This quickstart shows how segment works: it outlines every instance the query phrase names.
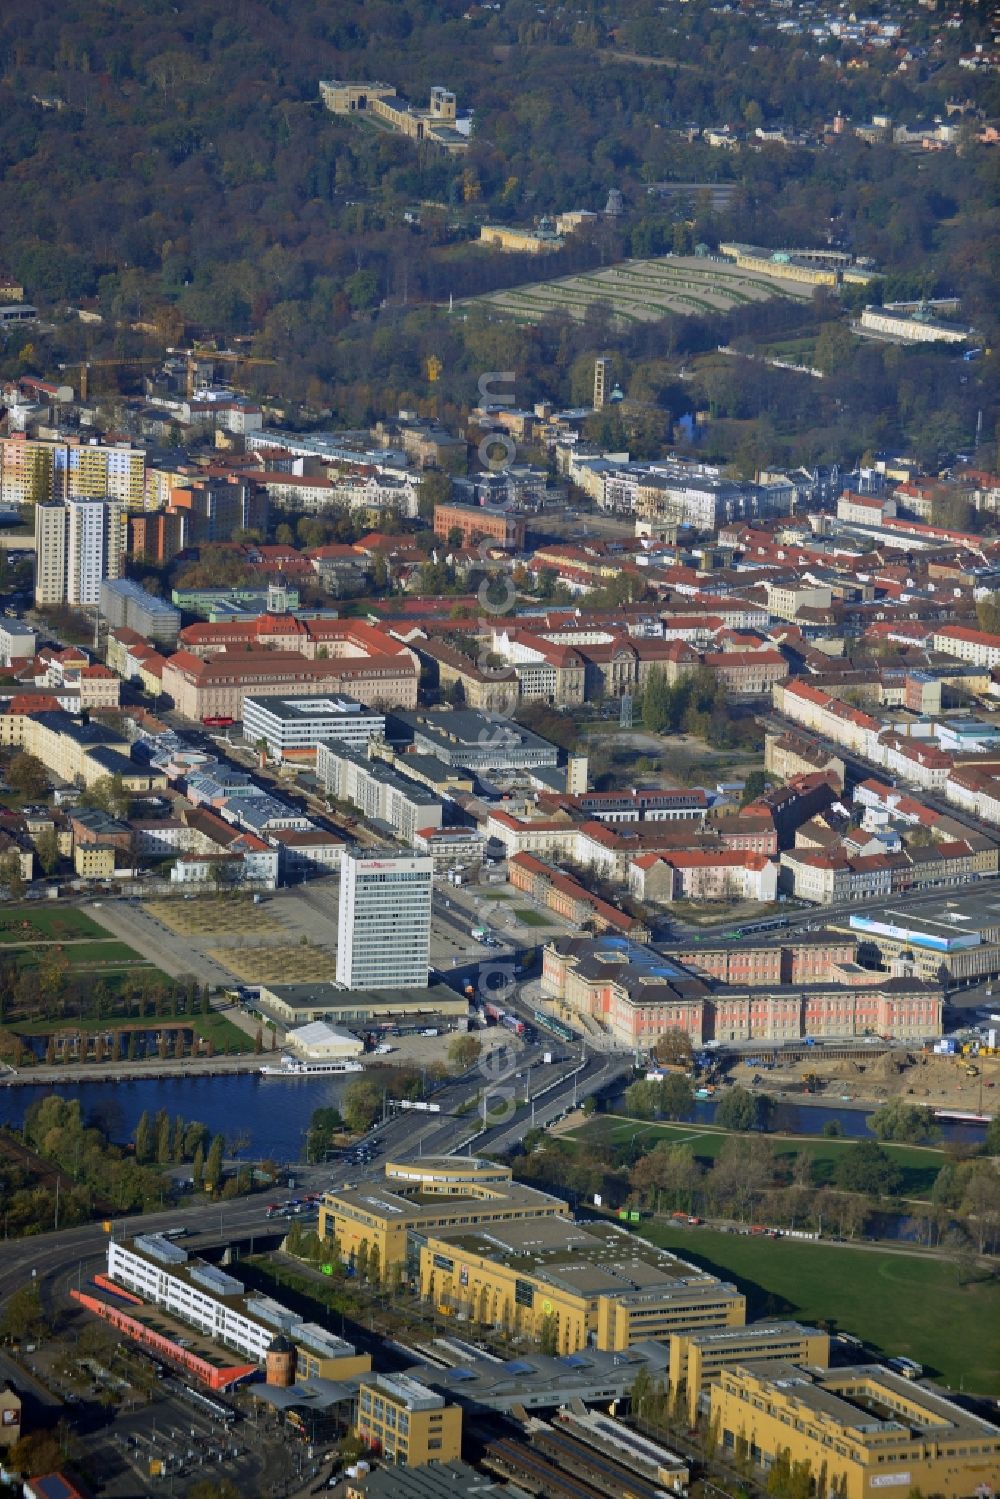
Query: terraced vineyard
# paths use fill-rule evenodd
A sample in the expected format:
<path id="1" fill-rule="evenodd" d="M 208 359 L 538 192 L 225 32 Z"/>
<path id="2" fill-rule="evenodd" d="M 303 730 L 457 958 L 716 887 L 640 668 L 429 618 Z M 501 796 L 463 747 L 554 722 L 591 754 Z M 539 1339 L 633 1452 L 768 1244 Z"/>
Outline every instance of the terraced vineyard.
<path id="1" fill-rule="evenodd" d="M 653 321 L 669 314 L 698 314 L 727 311 L 733 307 L 776 297 L 811 298 L 812 288 L 791 280 L 746 272 L 729 262 L 691 257 L 666 256 L 662 258 L 632 261 L 547 282 L 538 282 L 470 299 L 465 305 L 484 306 L 503 316 L 525 323 L 537 322 L 548 313 L 559 309 L 581 319 L 590 305 L 601 302 L 622 322 Z"/>

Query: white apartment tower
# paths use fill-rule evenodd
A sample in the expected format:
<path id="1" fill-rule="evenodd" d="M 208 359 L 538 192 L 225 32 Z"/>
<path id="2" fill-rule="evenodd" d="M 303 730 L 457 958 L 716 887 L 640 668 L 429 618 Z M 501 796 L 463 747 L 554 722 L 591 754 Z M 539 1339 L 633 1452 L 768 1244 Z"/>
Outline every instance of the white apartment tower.
<path id="1" fill-rule="evenodd" d="M 347 989 L 426 988 L 428 983 L 433 863 L 431 857 L 367 855 L 346 850 L 342 853 L 336 981 Z"/>
<path id="2" fill-rule="evenodd" d="M 87 498 L 72 498 L 62 502 L 39 503 L 35 510 L 36 572 L 35 600 L 39 606 L 95 606 L 99 604 L 102 580 L 121 577 L 125 544 L 125 510 L 119 501 Z"/>

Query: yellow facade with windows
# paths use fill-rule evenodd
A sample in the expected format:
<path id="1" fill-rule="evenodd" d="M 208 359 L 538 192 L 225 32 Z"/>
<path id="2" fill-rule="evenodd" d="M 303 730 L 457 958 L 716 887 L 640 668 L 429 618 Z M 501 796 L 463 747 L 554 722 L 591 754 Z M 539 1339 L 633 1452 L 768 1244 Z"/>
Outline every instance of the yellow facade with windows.
<path id="1" fill-rule="evenodd" d="M 407 1263 L 410 1232 L 422 1235 L 451 1228 L 470 1228 L 566 1213 L 567 1205 L 563 1200 L 513 1181 L 510 1169 L 478 1158 L 429 1156 L 405 1163 L 386 1162 L 384 1183 L 345 1186 L 326 1192 L 321 1205 L 318 1232 L 322 1240 L 335 1240 L 342 1259 L 349 1260 L 356 1256 L 364 1243 L 367 1255 L 376 1252 L 382 1275 Z"/>
<path id="2" fill-rule="evenodd" d="M 77 843 L 74 849 L 73 858 L 75 874 L 82 878 L 107 878 L 112 876 L 115 870 L 116 850 L 113 846 L 101 843 Z"/>
<path id="3" fill-rule="evenodd" d="M 510 1335 L 526 1336 L 565 1356 L 589 1346 L 616 1352 L 646 1339 L 665 1338 L 675 1330 L 743 1325 L 747 1304 L 736 1288 L 609 1223 L 579 1224 L 560 1217 L 494 1226 L 488 1233 L 460 1230 L 426 1238 L 419 1255 L 420 1293 L 444 1314 L 503 1328 Z"/>
<path id="4" fill-rule="evenodd" d="M 758 1324 L 699 1332 L 673 1333 L 669 1340 L 670 1357 L 667 1388 L 672 1404 L 682 1396 L 686 1397 L 689 1423 L 693 1426 L 698 1417 L 701 1398 L 723 1370 L 752 1360 L 756 1363 L 766 1360 L 780 1360 L 826 1368 L 829 1363 L 829 1335 L 820 1330 L 789 1321 L 770 1324 Z"/>
<path id="5" fill-rule="evenodd" d="M 371 1355 L 355 1353 L 327 1356 L 317 1352 L 305 1345 L 299 1344 L 296 1349 L 296 1374 L 301 1379 L 324 1379 L 338 1381 L 369 1373 L 371 1369 Z"/>
<path id="6" fill-rule="evenodd" d="M 409 1466 L 418 1466 L 431 1462 L 445 1463 L 460 1459 L 461 1452 L 462 1416 L 460 1407 L 446 1404 L 443 1398 L 407 1375 L 377 1375 L 359 1386 L 356 1437 L 386 1462 Z"/>
<path id="7" fill-rule="evenodd" d="M 826 1492 L 838 1489 L 844 1499 L 873 1499 L 884 1491 L 905 1496 L 917 1491 L 957 1499 L 994 1491 L 1000 1466 L 1000 1429 L 958 1406 L 945 1396 L 875 1365 L 824 1370 L 787 1363 L 750 1363 L 724 1371 L 711 1388 L 711 1414 L 723 1455 L 744 1456 L 766 1469 L 784 1452 L 792 1463 L 809 1463 L 812 1475 Z"/>

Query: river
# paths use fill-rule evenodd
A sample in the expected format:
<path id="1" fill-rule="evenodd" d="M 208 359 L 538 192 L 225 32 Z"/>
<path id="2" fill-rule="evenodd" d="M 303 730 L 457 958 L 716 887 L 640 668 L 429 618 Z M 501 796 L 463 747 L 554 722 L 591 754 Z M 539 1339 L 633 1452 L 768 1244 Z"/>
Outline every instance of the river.
<path id="1" fill-rule="evenodd" d="M 284 1163 L 303 1160 L 305 1136 L 313 1109 L 339 1106 L 350 1076 L 309 1079 L 262 1078 L 254 1072 L 231 1075 L 169 1077 L 139 1080 L 0 1087 L 0 1123 L 19 1128 L 30 1105 L 53 1093 L 80 1101 L 85 1119 L 100 1125 L 113 1140 L 129 1140 L 142 1113 L 164 1110 L 187 1121 L 199 1121 L 229 1141 L 246 1140 L 239 1153 L 245 1159 L 271 1159 Z"/>
<path id="2" fill-rule="evenodd" d="M 239 1152 L 244 1158 L 271 1159 L 284 1163 L 303 1159 L 304 1139 L 313 1109 L 339 1105 L 351 1077 L 306 1079 L 262 1078 L 254 1072 L 228 1076 L 163 1078 L 139 1080 L 0 1087 L 0 1123 L 20 1128 L 29 1105 L 53 1092 L 80 1100 L 86 1118 L 99 1124 L 113 1140 L 130 1140 L 141 1113 L 163 1110 L 189 1121 L 198 1120 L 228 1141 L 245 1137 L 248 1143 Z M 846 1138 L 870 1138 L 866 1110 L 807 1104 L 781 1100 L 774 1107 L 771 1124 L 773 1132 L 818 1136 L 829 1121 L 836 1120 Z M 984 1126 L 941 1121 L 941 1139 L 977 1143 L 985 1138 Z M 712 1124 L 717 1104 L 715 1100 L 697 1101 L 690 1119 L 695 1123 Z M 612 1099 L 610 1108 L 621 1111 L 622 1099 Z"/>
<path id="3" fill-rule="evenodd" d="M 832 1121 L 838 1122 L 843 1137 L 857 1139 L 874 1137 L 867 1122 L 872 1110 L 855 1107 L 841 1107 L 802 1103 L 778 1098 L 772 1110 L 770 1126 L 772 1132 L 799 1135 L 821 1135 L 826 1124 Z M 985 1126 L 944 1120 L 939 1122 L 941 1140 L 946 1141 L 959 1141 L 970 1144 L 979 1143 L 985 1139 Z M 701 1124 L 713 1124 L 718 1102 L 714 1100 L 697 1100 L 688 1120 Z M 619 1097 L 611 1101 L 611 1108 L 623 1112 L 623 1098 Z"/>

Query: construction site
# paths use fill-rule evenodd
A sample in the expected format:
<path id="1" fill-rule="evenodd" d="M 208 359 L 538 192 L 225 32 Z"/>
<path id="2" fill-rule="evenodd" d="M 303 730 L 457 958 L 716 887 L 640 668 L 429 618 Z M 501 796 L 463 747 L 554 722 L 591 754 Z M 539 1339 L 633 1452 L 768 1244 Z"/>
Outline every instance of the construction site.
<path id="1" fill-rule="evenodd" d="M 996 1113 L 997 1090 L 1000 1085 L 1000 1056 L 982 1051 L 977 1054 L 938 1055 L 928 1050 L 873 1047 L 871 1056 L 854 1048 L 814 1048 L 791 1055 L 780 1051 L 754 1055 L 738 1062 L 728 1072 L 732 1081 L 749 1087 L 756 1085 L 773 1095 L 807 1093 L 817 1103 L 850 1102 L 874 1107 L 898 1098 L 915 1106 L 979 1115 Z"/>

